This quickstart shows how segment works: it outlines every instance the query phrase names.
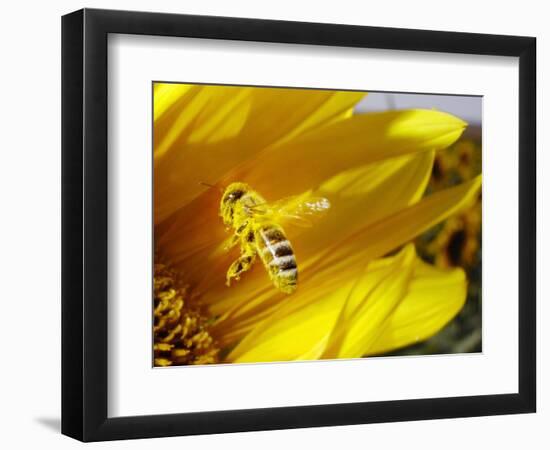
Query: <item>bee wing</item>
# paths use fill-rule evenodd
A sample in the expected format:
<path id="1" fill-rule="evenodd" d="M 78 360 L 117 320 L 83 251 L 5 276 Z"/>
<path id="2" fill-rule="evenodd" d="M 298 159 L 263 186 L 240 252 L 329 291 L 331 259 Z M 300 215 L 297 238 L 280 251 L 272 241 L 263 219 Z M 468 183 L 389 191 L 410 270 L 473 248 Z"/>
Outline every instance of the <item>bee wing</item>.
<path id="1" fill-rule="evenodd" d="M 302 227 L 308 227 L 312 226 L 314 221 L 320 219 L 327 213 L 330 208 L 330 204 L 329 200 L 323 197 L 312 196 L 309 192 L 301 195 L 284 198 L 273 203 L 268 206 L 269 212 L 268 214 L 272 214 L 274 220 L 283 223 L 288 223 Z"/>

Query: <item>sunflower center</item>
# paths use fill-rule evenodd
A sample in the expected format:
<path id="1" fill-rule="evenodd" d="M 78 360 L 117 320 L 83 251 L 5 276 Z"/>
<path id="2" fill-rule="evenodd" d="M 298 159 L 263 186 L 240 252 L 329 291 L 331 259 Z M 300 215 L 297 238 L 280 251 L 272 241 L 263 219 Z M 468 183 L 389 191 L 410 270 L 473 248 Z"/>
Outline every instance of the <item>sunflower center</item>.
<path id="1" fill-rule="evenodd" d="M 219 362 L 219 348 L 209 332 L 209 321 L 199 303 L 191 297 L 188 287 L 179 282 L 177 274 L 168 264 L 156 263 L 154 267 L 154 366 L 209 364 Z"/>

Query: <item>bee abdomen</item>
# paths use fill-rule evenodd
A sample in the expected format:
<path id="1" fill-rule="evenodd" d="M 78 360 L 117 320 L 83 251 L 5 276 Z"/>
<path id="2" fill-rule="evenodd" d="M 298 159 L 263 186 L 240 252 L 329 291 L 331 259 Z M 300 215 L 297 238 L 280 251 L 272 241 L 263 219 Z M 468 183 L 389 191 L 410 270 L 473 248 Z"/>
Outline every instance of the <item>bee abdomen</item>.
<path id="1" fill-rule="evenodd" d="M 282 229 L 278 225 L 265 226 L 260 231 L 260 235 L 262 239 L 259 243 L 261 257 L 275 285 L 282 291 L 286 293 L 291 293 L 296 289 L 298 272 L 297 269 L 297 264 L 291 244 L 286 238 Z"/>
<path id="2" fill-rule="evenodd" d="M 296 261 L 294 255 L 290 254 L 285 256 L 279 257 L 275 257 L 270 263 L 271 266 L 276 266 L 281 271 L 288 271 L 297 268 Z"/>

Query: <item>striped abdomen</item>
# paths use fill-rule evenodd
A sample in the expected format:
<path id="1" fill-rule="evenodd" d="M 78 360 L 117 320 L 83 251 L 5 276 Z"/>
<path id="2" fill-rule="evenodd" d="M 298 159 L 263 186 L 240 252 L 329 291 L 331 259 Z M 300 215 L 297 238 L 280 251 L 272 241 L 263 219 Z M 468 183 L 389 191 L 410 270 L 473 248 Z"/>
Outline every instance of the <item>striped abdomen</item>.
<path id="1" fill-rule="evenodd" d="M 287 239 L 282 228 L 275 224 L 265 224 L 258 230 L 256 238 L 256 244 L 258 247 L 258 252 L 275 286 L 283 292 L 289 294 L 295 291 L 297 283 L 298 274 L 296 261 L 293 250 L 290 243 Z"/>

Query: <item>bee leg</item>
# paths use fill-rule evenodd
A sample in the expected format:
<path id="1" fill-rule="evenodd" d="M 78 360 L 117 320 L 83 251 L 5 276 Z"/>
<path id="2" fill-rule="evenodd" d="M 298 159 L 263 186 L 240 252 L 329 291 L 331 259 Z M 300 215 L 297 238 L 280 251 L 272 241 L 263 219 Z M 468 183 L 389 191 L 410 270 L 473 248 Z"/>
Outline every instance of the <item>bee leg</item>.
<path id="1" fill-rule="evenodd" d="M 234 234 L 228 238 L 218 245 L 214 251 L 212 256 L 217 257 L 221 256 L 227 253 L 228 252 L 238 244 L 240 240 L 239 236 L 235 234 Z"/>
<path id="2" fill-rule="evenodd" d="M 223 250 L 227 252 L 237 245 L 240 241 L 240 239 L 239 235 L 235 234 L 232 235 L 232 236 L 227 239 L 223 242 Z"/>
<path id="3" fill-rule="evenodd" d="M 256 258 L 256 254 L 253 250 L 249 250 L 244 253 L 236 260 L 232 263 L 227 272 L 226 277 L 226 285 L 230 286 L 232 278 L 233 279 L 239 280 L 242 273 L 248 271 L 252 266 Z"/>

